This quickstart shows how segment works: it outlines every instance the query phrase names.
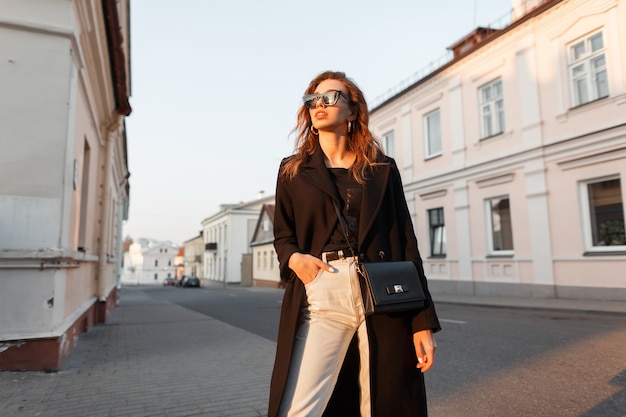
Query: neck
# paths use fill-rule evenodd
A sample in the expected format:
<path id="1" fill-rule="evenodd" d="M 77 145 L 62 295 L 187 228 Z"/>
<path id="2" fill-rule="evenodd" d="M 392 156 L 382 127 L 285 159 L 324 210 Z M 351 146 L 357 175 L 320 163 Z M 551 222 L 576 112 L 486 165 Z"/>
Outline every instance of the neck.
<path id="1" fill-rule="evenodd" d="M 335 134 L 331 132 L 319 132 L 319 142 L 325 156 L 324 160 L 327 167 L 332 168 L 349 168 L 353 163 L 356 157 L 355 152 L 347 150 L 346 146 L 347 140 L 346 136 Z"/>

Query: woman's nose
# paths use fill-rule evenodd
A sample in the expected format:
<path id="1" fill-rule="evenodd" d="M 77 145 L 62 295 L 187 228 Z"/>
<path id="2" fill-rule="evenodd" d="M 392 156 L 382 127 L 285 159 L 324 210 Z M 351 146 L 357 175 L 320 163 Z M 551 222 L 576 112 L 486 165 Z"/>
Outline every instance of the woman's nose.
<path id="1" fill-rule="evenodd" d="M 316 104 L 316 107 L 320 107 L 324 108 L 327 106 L 324 104 L 324 100 L 323 97 L 319 97 Z"/>

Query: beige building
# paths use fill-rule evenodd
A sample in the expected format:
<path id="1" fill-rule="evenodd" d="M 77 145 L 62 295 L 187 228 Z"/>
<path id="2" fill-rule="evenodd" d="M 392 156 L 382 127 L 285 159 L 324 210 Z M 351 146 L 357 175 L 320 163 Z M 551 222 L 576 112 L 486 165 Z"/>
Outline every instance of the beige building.
<path id="1" fill-rule="evenodd" d="M 184 257 L 183 261 L 184 269 L 184 275 L 197 277 L 200 278 L 204 278 L 203 273 L 204 243 L 201 231 L 201 233 L 197 236 L 188 240 L 183 243 L 184 251 Z"/>
<path id="2" fill-rule="evenodd" d="M 117 301 L 117 288 L 121 271 L 122 223 L 128 214 L 129 194 L 125 118 L 131 111 L 128 100 L 130 80 L 129 55 L 129 5 L 127 0 L 3 0 L 0 14 L 0 149 L 0 248 L 0 369 L 56 370 L 71 352 L 81 334 L 97 323 L 104 323 Z"/>
<path id="3" fill-rule="evenodd" d="M 409 85 L 372 104 L 370 125 L 401 168 L 405 189 L 433 293 L 626 300 L 626 250 L 624 202 L 626 191 L 626 31 L 626 2 L 613 0 L 516 1 L 510 23 L 500 28 L 479 28 L 452 46 L 452 58 L 433 72 L 422 74 Z"/>
<path id="4" fill-rule="evenodd" d="M 273 201 L 271 204 L 264 204 L 259 215 L 258 220 L 250 246 L 252 249 L 252 280 L 254 286 L 275 287 L 281 287 L 280 273 L 278 260 L 273 243 L 274 243 L 274 237 L 273 230 L 275 205 Z"/>

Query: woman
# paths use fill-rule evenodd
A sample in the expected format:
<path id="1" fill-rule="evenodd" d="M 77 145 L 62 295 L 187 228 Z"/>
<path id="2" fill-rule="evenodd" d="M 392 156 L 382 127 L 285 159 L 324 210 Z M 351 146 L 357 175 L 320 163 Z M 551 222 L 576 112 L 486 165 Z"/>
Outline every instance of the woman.
<path id="1" fill-rule="evenodd" d="M 368 109 L 362 92 L 344 73 L 327 71 L 311 81 L 298 114 L 296 153 L 282 161 L 277 180 L 274 225 L 274 243 L 280 266 L 281 280 L 286 284 L 281 314 L 275 364 L 271 383 L 268 416 L 414 417 L 427 415 L 423 375 L 433 364 L 436 345 L 433 335 L 440 327 L 428 289 L 399 173 L 394 160 L 384 155 L 381 147 L 368 128 Z M 355 267 L 356 256 L 363 261 L 413 261 L 417 266 L 427 298 L 426 309 L 401 314 L 364 316 L 362 299 Z M 339 223 L 333 200 L 340 206 L 347 223 L 347 241 Z"/>

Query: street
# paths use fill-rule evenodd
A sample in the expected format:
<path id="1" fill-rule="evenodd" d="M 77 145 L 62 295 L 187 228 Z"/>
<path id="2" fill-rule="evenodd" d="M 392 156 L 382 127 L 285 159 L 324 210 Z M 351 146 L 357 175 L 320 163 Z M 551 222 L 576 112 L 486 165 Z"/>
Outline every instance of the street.
<path id="1" fill-rule="evenodd" d="M 620 417 L 626 415 L 626 315 L 602 314 L 541 310 L 494 308 L 439 303 L 436 307 L 444 330 L 437 334 L 438 347 L 435 366 L 426 376 L 430 415 L 436 417 L 463 416 L 543 416 Z M 149 291 L 150 296 L 167 300 L 266 338 L 275 342 L 282 290 L 259 288 L 215 288 L 192 289 L 156 288 Z"/>
<path id="2" fill-rule="evenodd" d="M 124 287 L 120 293 L 120 301 L 106 324 L 93 327 L 84 335 L 58 372 L 0 372 L 0 417 L 179 417 L 266 416 L 269 382 L 274 358 L 280 305 L 283 291 L 278 289 L 210 286 L 202 288 L 183 288 L 152 286 Z M 464 304 L 436 303 L 443 330 L 437 334 L 438 346 L 435 365 L 426 375 L 430 417 L 624 417 L 626 413 L 626 313 L 584 313 L 579 310 L 570 310 L 488 307 Z"/>

